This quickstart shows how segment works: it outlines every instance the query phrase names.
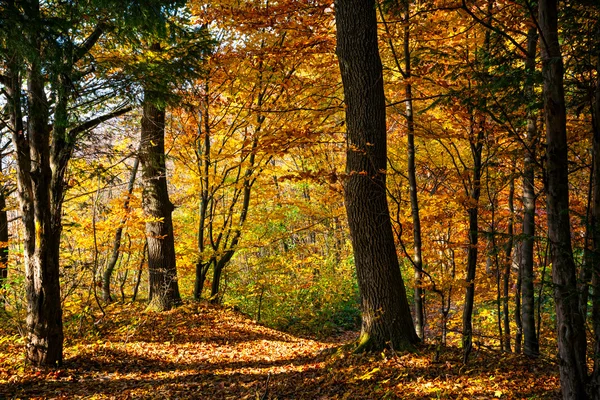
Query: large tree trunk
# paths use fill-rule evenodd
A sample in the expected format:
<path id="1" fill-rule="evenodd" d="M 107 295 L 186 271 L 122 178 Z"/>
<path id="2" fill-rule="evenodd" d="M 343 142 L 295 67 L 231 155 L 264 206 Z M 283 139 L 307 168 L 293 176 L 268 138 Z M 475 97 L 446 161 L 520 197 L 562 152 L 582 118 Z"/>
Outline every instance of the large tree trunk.
<path id="1" fill-rule="evenodd" d="M 359 350 L 380 349 L 389 345 L 396 350 L 412 348 L 419 340 L 415 331 L 398 262 L 386 194 L 387 149 L 386 144 L 386 112 L 383 85 L 382 66 L 378 50 L 375 4 L 374 0 L 339 0 L 336 4 L 337 52 L 345 95 L 347 132 L 347 156 L 345 188 L 345 199 L 359 287 L 361 296 L 362 322 Z"/>
<path id="2" fill-rule="evenodd" d="M 563 66 L 558 37 L 558 23 L 557 0 L 539 0 L 539 20 L 542 48 L 544 113 L 547 136 L 547 195 L 548 231 L 552 257 L 552 271 L 557 322 L 559 367 L 562 393 L 563 399 L 586 399 L 587 368 L 586 363 L 586 333 L 582 316 L 579 311 L 576 281 L 576 268 L 573 257 L 571 241 L 569 214 L 568 157 L 566 125 L 566 112 L 563 81 Z"/>
<path id="3" fill-rule="evenodd" d="M 527 124 L 527 149 L 525 149 L 523 180 L 523 204 L 524 208 L 523 221 L 523 240 L 521 246 L 521 281 L 522 307 L 523 349 L 526 355 L 535 357 L 540 353 L 536 334 L 535 321 L 534 286 L 534 248 L 535 226 L 535 215 L 536 201 L 534 179 L 535 152 L 537 140 L 536 113 L 530 109 Z M 526 89 L 528 100 L 531 105 L 534 101 L 533 74 L 535 67 L 537 36 L 537 30 L 534 26 L 528 31 L 528 53 L 526 67 L 528 73 Z"/>
<path id="4" fill-rule="evenodd" d="M 108 302 L 112 301 L 110 286 L 111 281 L 111 277 L 118 260 L 120 252 L 121 240 L 123 232 L 123 227 L 127 220 L 127 214 L 129 211 L 129 206 L 130 198 L 133 192 L 136 177 L 139 165 L 139 156 L 137 154 L 131 171 L 127 189 L 127 196 L 124 202 L 123 207 L 125 215 L 122 219 L 120 224 L 115 233 L 113 241 L 113 246 L 108 263 L 103 275 L 102 290 L 103 296 L 103 300 Z"/>
<path id="5" fill-rule="evenodd" d="M 21 130 L 15 129 L 14 139 L 18 160 L 18 175 L 21 210 L 26 231 L 24 249 L 26 273 L 27 319 L 27 338 L 26 351 L 27 359 L 34 365 L 58 366 L 62 364 L 63 332 L 59 276 L 60 225 L 53 224 L 55 208 L 51 202 L 50 185 L 53 174 L 50 165 L 50 150 L 49 111 L 45 93 L 41 66 L 38 58 L 34 57 L 27 72 L 28 112 L 27 139 Z M 30 43 L 37 54 L 41 54 L 39 38 L 37 34 L 31 34 Z M 35 13 L 39 16 L 39 4 L 34 4 Z M 17 97 L 19 92 L 14 91 L 13 97 Z"/>
<path id="6" fill-rule="evenodd" d="M 592 106 L 593 144 L 593 178 L 592 195 L 593 203 L 591 211 L 591 229 L 593 237 L 593 248 L 592 257 L 593 261 L 592 276 L 592 326 L 594 334 L 594 362 L 593 371 L 590 383 L 590 391 L 593 399 L 600 399 L 600 25 L 597 30 L 596 43 L 596 51 L 597 63 L 596 67 L 597 77 L 596 86 Z"/>
<path id="7" fill-rule="evenodd" d="M 146 234 L 148 250 L 149 290 L 149 308 L 159 311 L 168 310 L 181 303 L 177 277 L 172 219 L 171 215 L 174 208 L 169 199 L 167 184 L 164 145 L 165 111 L 146 98 L 143 105 L 143 111 L 140 148 L 140 160 L 142 165 L 143 187 L 143 207 L 146 218 Z"/>

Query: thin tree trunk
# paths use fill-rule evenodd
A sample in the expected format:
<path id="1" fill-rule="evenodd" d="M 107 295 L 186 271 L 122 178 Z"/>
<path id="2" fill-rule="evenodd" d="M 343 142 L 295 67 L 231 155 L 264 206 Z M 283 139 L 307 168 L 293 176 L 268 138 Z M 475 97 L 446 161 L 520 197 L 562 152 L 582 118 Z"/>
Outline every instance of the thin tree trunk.
<path id="1" fill-rule="evenodd" d="M 417 334 L 424 341 L 425 317 L 425 293 L 422 283 L 422 271 L 423 267 L 422 252 L 421 224 L 419 210 L 418 196 L 416 175 L 415 150 L 415 132 L 412 93 L 412 86 L 410 82 L 411 74 L 411 57 L 409 44 L 410 34 L 409 20 L 410 16 L 410 2 L 406 0 L 406 5 L 404 21 L 404 36 L 403 41 L 404 61 L 406 108 L 408 167 L 408 175 L 410 195 L 411 213 L 413 224 L 413 239 L 414 243 L 413 248 L 414 252 L 413 254 L 415 286 L 414 291 L 415 315 L 415 326 Z"/>
<path id="2" fill-rule="evenodd" d="M 520 259 L 521 243 L 518 243 L 513 256 L 513 265 L 516 265 L 517 269 L 517 279 L 515 287 L 515 306 L 514 313 L 516 329 L 515 336 L 515 353 L 521 353 L 522 349 L 522 330 L 521 307 L 521 298 L 522 276 L 522 270 L 519 262 L 514 259 Z"/>
<path id="3" fill-rule="evenodd" d="M 471 153 L 473 161 L 473 166 L 471 178 L 472 182 L 471 190 L 469 194 L 471 207 L 468 209 L 469 223 L 469 235 L 468 233 L 469 245 L 467 259 L 466 284 L 466 288 L 462 322 L 463 324 L 463 334 L 462 338 L 463 352 L 463 362 L 467 363 L 472 347 L 472 317 L 474 304 L 475 290 L 475 281 L 478 253 L 478 240 L 479 234 L 478 219 L 479 203 L 481 188 L 482 154 L 483 144 L 483 126 L 479 126 L 479 131 L 476 136 L 472 131 L 475 124 L 471 123 Z"/>
<path id="4" fill-rule="evenodd" d="M 9 249 L 8 240 L 9 240 L 8 221 L 6 207 L 6 195 L 4 189 L 0 187 L 0 290 L 7 280 L 8 278 L 8 269 Z M 0 295 L 0 310 L 5 306 L 5 300 L 3 295 Z M 2 157 L 0 154 L 0 174 L 1 172 Z"/>
<path id="5" fill-rule="evenodd" d="M 113 241 L 113 246 L 108 264 L 103 275 L 103 284 L 102 288 L 103 292 L 103 300 L 108 302 L 112 301 L 110 286 L 111 277 L 118 260 L 120 252 L 121 241 L 124 225 L 128 218 L 129 206 L 130 198 L 133 192 L 136 177 L 139 165 L 139 156 L 137 154 L 131 171 L 127 189 L 127 196 L 123 205 L 123 209 L 124 215 L 120 222 L 120 224 L 115 233 Z"/>
<path id="6" fill-rule="evenodd" d="M 142 165 L 143 183 L 143 209 L 147 219 L 146 226 L 146 234 L 148 250 L 149 288 L 149 308 L 159 311 L 168 310 L 181 303 L 177 277 L 172 218 L 171 214 L 174 208 L 169 199 L 167 184 L 164 145 L 165 111 L 157 106 L 147 98 L 143 105 L 143 111 L 140 148 L 140 160 Z"/>
<path id="7" fill-rule="evenodd" d="M 337 52 L 345 95 L 347 132 L 347 153 L 345 191 L 345 201 L 361 298 L 362 314 L 362 326 L 358 350 L 378 349 L 389 346 L 397 350 L 411 348 L 420 341 L 415 331 L 398 262 L 386 194 L 387 149 L 386 144 L 386 112 L 381 62 L 378 50 L 376 8 L 374 0 L 339 0 L 336 4 Z"/>
<path id="8" fill-rule="evenodd" d="M 558 19 L 557 0 L 539 0 L 539 22 L 542 39 L 543 88 L 545 123 L 547 134 L 547 202 L 549 239 L 552 247 L 552 271 L 558 335 L 558 352 L 561 387 L 563 399 L 587 399 L 586 390 L 587 375 L 586 354 L 586 333 L 583 320 L 579 310 L 576 280 L 576 268 L 572 254 L 569 212 L 568 153 L 566 122 L 566 111 L 564 95 L 563 76 L 564 70 L 558 37 Z"/>
<path id="9" fill-rule="evenodd" d="M 509 294 L 510 278 L 512 259 L 512 254 L 514 242 L 514 216 L 515 218 L 514 201 L 515 188 L 514 175 L 515 167 L 513 164 L 513 169 L 510 180 L 509 187 L 508 206 L 510 214 L 508 222 L 507 233 L 508 239 L 505 246 L 505 250 L 503 280 L 503 319 L 505 340 L 504 341 L 504 350 L 507 352 L 511 352 L 511 337 L 509 301 Z"/>
<path id="10" fill-rule="evenodd" d="M 137 273 L 134 289 L 132 296 L 132 302 L 135 302 L 136 299 L 138 294 L 139 288 L 141 281 L 141 276 L 143 271 L 143 267 L 146 259 L 147 249 L 147 243 L 145 243 L 142 252 L 142 256 Z"/>
<path id="11" fill-rule="evenodd" d="M 206 275 L 210 266 L 212 263 L 212 259 L 208 261 L 204 260 L 205 240 L 205 233 L 209 204 L 212 200 L 209 194 L 209 171 L 211 163 L 211 143 L 210 139 L 209 108 L 208 86 L 207 82 L 204 86 L 203 104 L 201 104 L 198 140 L 197 159 L 197 167 L 201 177 L 201 184 L 198 229 L 197 243 L 198 249 L 198 258 L 196 262 L 194 292 L 194 300 L 200 300 Z"/>
<path id="12" fill-rule="evenodd" d="M 524 343 L 523 349 L 525 354 L 535 358 L 539 353 L 539 347 L 536 335 L 535 320 L 534 287 L 534 258 L 535 214 L 536 202 L 534 179 L 535 151 L 537 144 L 536 113 L 531 109 L 528 113 L 527 130 L 527 148 L 525 152 L 523 179 L 523 204 L 524 208 L 523 221 L 523 240 L 521 244 L 521 265 L 522 323 Z M 526 63 L 527 77 L 526 91 L 529 103 L 534 102 L 533 74 L 535 70 L 535 62 L 537 42 L 537 30 L 534 26 L 528 31 L 528 54 Z"/>

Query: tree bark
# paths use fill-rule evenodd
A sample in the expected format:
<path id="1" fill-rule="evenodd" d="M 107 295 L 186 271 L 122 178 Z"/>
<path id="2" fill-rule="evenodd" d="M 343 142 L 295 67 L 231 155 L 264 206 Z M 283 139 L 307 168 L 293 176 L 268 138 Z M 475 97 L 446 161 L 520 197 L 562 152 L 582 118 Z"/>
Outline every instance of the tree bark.
<path id="1" fill-rule="evenodd" d="M 544 111 L 547 141 L 547 195 L 548 231 L 552 257 L 552 268 L 558 337 L 558 352 L 561 387 L 563 399 L 587 399 L 586 390 L 587 373 L 586 358 L 586 334 L 582 316 L 579 311 L 576 281 L 576 268 L 572 252 L 569 213 L 568 152 L 566 124 L 566 112 L 563 81 L 563 64 L 558 37 L 558 23 L 557 0 L 540 0 L 538 9 L 540 30 L 542 37 L 542 50 Z"/>
<path id="2" fill-rule="evenodd" d="M 593 147 L 593 170 L 592 174 L 593 178 L 592 195 L 593 203 L 591 211 L 591 226 L 593 247 L 592 256 L 593 263 L 592 274 L 592 326 L 594 334 L 594 362 L 589 391 L 592 395 L 591 397 L 596 400 L 600 399 L 600 261 L 600 147 L 600 25 L 597 30 L 596 43 L 596 85 L 592 103 Z"/>
<path id="3" fill-rule="evenodd" d="M 411 74 L 411 58 L 409 45 L 410 33 L 409 21 L 410 15 L 410 4 L 407 0 L 404 21 L 404 37 L 403 41 L 405 84 L 406 107 L 408 174 L 410 196 L 411 212 L 413 223 L 413 254 L 415 286 L 414 291 L 415 315 L 415 325 L 417 334 L 422 341 L 424 338 L 425 316 L 425 292 L 422 286 L 422 272 L 423 268 L 422 251 L 421 223 L 419 209 L 416 174 L 415 145 L 415 132 L 412 93 L 412 86 L 410 82 Z"/>
<path id="4" fill-rule="evenodd" d="M 144 213 L 147 219 L 146 226 L 146 234 L 148 250 L 149 288 L 149 308 L 159 311 L 168 310 L 181 303 L 177 277 L 172 218 L 171 214 L 174 208 L 169 199 L 167 184 L 164 145 L 165 111 L 147 98 L 143 104 L 143 111 L 140 147 L 140 161 L 142 165 L 143 187 L 143 196 L 142 200 Z"/>
<path id="5" fill-rule="evenodd" d="M 27 358 L 32 364 L 40 366 L 58 366 L 62 365 L 63 337 L 62 312 L 60 295 L 59 266 L 60 224 L 51 224 L 56 217 L 50 194 L 52 175 L 50 164 L 50 132 L 48 128 L 49 112 L 39 58 L 32 57 L 27 74 L 28 111 L 27 140 L 22 131 L 16 129 L 14 137 L 17 154 L 25 159 L 18 163 L 18 168 L 27 169 L 18 172 L 21 209 L 27 232 L 25 238 L 26 291 L 27 301 L 27 337 L 26 352 Z M 29 43 L 37 55 L 41 55 L 41 40 L 37 32 L 31 34 Z M 39 16 L 39 4 L 32 2 L 32 7 L 36 20 Z M 22 152 L 28 152 L 30 157 L 21 156 Z M 17 91 L 12 96 L 19 96 Z"/>
<path id="6" fill-rule="evenodd" d="M 521 280 L 522 310 L 523 346 L 524 353 L 529 356 L 535 357 L 539 355 L 539 348 L 535 325 L 534 276 L 534 250 L 536 198 L 534 180 L 535 151 L 537 146 L 537 139 L 536 114 L 533 110 L 529 110 L 528 114 L 526 143 L 528 147 L 525 152 L 523 179 L 523 240 L 521 246 Z M 529 108 L 534 101 L 533 74 L 535 70 L 535 62 L 537 42 L 537 29 L 533 26 L 528 33 L 528 52 L 526 64 L 527 75 L 525 88 Z"/>
<path id="7" fill-rule="evenodd" d="M 9 249 L 8 243 L 9 239 L 8 222 L 6 207 L 6 192 L 4 187 L 0 187 L 0 290 L 7 280 L 8 278 L 8 271 Z M 6 300 L 3 295 L 0 295 L 0 310 L 5 306 Z M 2 173 L 3 156 L 0 154 L 0 173 Z"/>
<path id="8" fill-rule="evenodd" d="M 511 352 L 511 333 L 509 307 L 510 271 L 511 273 L 512 259 L 512 254 L 514 243 L 514 226 L 515 212 L 514 208 L 515 182 L 514 174 L 516 167 L 513 163 L 513 168 L 512 175 L 510 179 L 509 187 L 508 206 L 510 214 L 508 223 L 507 232 L 508 239 L 505 245 L 504 270 L 503 273 L 503 320 L 505 340 L 504 343 L 504 350 L 507 352 Z"/>
<path id="9" fill-rule="evenodd" d="M 469 235 L 468 233 L 469 244 L 467 260 L 465 302 L 464 302 L 462 323 L 463 327 L 462 343 L 463 347 L 463 362 L 467 363 L 472 347 L 472 317 L 475 293 L 475 281 L 478 253 L 479 223 L 479 202 L 481 191 L 482 158 L 483 142 L 483 126 L 479 126 L 477 135 L 473 132 L 475 125 L 472 121 L 471 125 L 470 142 L 471 153 L 473 161 L 473 168 L 471 174 L 472 185 L 468 194 L 470 199 L 470 206 L 468 210 L 469 222 Z"/>
<path id="10" fill-rule="evenodd" d="M 378 50 L 376 10 L 374 0 L 339 0 L 336 4 L 337 52 L 345 95 L 347 133 L 347 153 L 345 189 L 345 201 L 361 298 L 362 324 L 358 350 L 380 349 L 389 346 L 397 350 L 412 349 L 419 339 L 415 331 L 398 262 L 386 194 L 387 149 L 386 144 L 386 111 L 383 85 L 382 66 Z"/>
<path id="11" fill-rule="evenodd" d="M 205 241 L 205 231 L 207 223 L 208 210 L 212 197 L 209 193 L 209 171 L 211 163 L 211 151 L 210 130 L 209 117 L 208 113 L 209 109 L 208 84 L 204 84 L 204 94 L 200 111 L 200 117 L 197 154 L 197 166 L 201 179 L 198 231 L 197 241 L 198 251 L 198 258 L 196 262 L 195 274 L 194 297 L 195 300 L 200 300 L 207 272 L 212 263 L 212 259 L 208 261 L 204 259 Z"/>

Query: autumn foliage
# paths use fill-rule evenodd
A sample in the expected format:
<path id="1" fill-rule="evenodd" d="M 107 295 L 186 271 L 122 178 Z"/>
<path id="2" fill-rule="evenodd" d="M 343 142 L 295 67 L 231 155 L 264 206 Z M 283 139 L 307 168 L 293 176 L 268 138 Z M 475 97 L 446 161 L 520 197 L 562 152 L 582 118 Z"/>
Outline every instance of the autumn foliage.
<path id="1" fill-rule="evenodd" d="M 564 85 L 565 164 L 556 168 L 548 154 L 544 101 L 551 62 L 535 2 L 481 0 L 375 1 L 379 55 L 382 67 L 385 143 L 350 143 L 345 96 L 337 55 L 335 4 L 319 0 L 147 2 L 100 0 L 77 2 L 14 0 L 0 3 L 0 398 L 357 398 L 560 398 L 558 349 L 568 330 L 555 306 L 567 299 L 587 337 L 575 345 L 590 397 L 600 385 L 600 228 L 600 41 L 600 7 L 593 1 L 560 3 L 557 11 L 558 39 L 553 58 L 563 60 Z M 393 242 L 411 313 L 421 340 L 414 354 L 401 353 L 392 339 L 380 341 L 385 350 L 364 354 L 352 354 L 364 317 L 350 229 L 347 212 L 348 182 L 358 179 L 374 183 L 385 181 Z M 174 259 L 167 263 L 184 305 L 161 314 L 148 309 L 150 277 L 161 252 L 148 252 L 148 243 L 165 241 L 145 228 L 172 220 Z M 152 216 L 144 209 L 152 180 L 165 180 L 170 218 Z M 558 236 L 548 204 L 557 198 L 551 175 L 563 172 L 563 240 L 549 240 L 549 228 Z M 367 154 L 376 147 L 388 147 L 380 169 L 347 170 L 346 153 Z M 165 124 L 147 140 L 142 140 L 143 103 L 165 117 Z M 44 363 L 44 332 L 51 331 L 61 346 L 64 325 L 64 355 Z M 146 145 L 163 165 L 153 178 L 141 174 Z M 43 279 L 54 276 L 50 312 L 40 314 Z M 568 262 L 560 264 L 556 249 L 572 247 Z M 556 276 L 563 272 L 571 278 L 569 294 Z M 38 369 L 23 359 L 25 347 L 31 363 L 56 367 Z M 539 1 L 542 10 L 553 1 Z"/>

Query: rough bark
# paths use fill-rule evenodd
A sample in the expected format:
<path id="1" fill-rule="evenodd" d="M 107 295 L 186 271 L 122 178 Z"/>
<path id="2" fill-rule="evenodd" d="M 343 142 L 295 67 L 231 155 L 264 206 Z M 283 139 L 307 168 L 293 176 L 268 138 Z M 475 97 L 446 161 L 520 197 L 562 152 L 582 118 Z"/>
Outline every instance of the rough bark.
<path id="1" fill-rule="evenodd" d="M 50 132 L 48 127 L 49 113 L 45 92 L 41 66 L 38 58 L 34 57 L 27 72 L 28 114 L 27 143 L 20 137 L 23 133 L 16 132 L 15 144 L 18 152 L 29 150 L 29 165 L 19 165 L 29 170 L 18 173 L 19 178 L 27 179 L 19 185 L 27 193 L 20 197 L 22 214 L 31 230 L 25 237 L 27 316 L 27 338 L 26 351 L 27 359 L 34 365 L 58 366 L 62 364 L 63 337 L 62 314 L 60 296 L 59 265 L 60 224 L 53 226 L 55 208 L 51 205 L 50 186 L 52 178 L 50 163 Z M 29 43 L 35 50 L 37 55 L 41 54 L 40 38 L 33 33 Z M 39 4 L 34 4 L 35 12 L 39 15 Z"/>
<path id="2" fill-rule="evenodd" d="M 536 113 L 531 109 L 528 114 L 526 143 L 528 147 L 525 152 L 523 178 L 523 240 L 521 246 L 521 285 L 522 307 L 523 350 L 526 355 L 534 357 L 539 355 L 539 347 L 536 332 L 535 322 L 534 281 L 534 250 L 536 198 L 534 180 L 535 152 L 537 145 Z M 526 68 L 528 75 L 525 89 L 527 97 L 530 103 L 534 101 L 533 74 L 535 70 L 535 62 L 537 42 L 537 28 L 529 28 L 528 39 Z"/>
<path id="3" fill-rule="evenodd" d="M 168 310 L 181 303 L 177 277 L 172 218 L 173 206 L 169 199 L 167 184 L 164 145 L 165 117 L 165 111 L 147 98 L 143 105 L 143 112 L 140 145 L 140 161 L 142 166 L 143 188 L 143 195 L 142 199 L 144 214 L 147 219 L 146 226 L 146 235 L 148 250 L 149 291 L 149 308 L 159 311 Z"/>
<path id="4" fill-rule="evenodd" d="M 592 327 L 594 334 L 594 361 L 589 390 L 593 399 L 600 400 L 600 261 L 600 160 L 600 26 L 598 27 L 596 39 L 596 57 L 597 61 L 596 68 L 596 85 L 592 103 L 593 147 L 593 178 L 592 195 L 593 203 L 591 211 L 591 226 L 593 247 L 592 256 L 593 261 L 592 278 Z"/>
<path id="5" fill-rule="evenodd" d="M 103 300 L 108 302 L 112 301 L 110 286 L 112 274 L 117 263 L 120 253 L 121 242 L 123 231 L 123 227 L 127 220 L 127 214 L 129 210 L 129 203 L 131 195 L 132 195 L 136 177 L 139 166 L 139 157 L 137 154 L 131 171 L 127 189 L 127 196 L 123 205 L 123 211 L 125 215 L 120 222 L 120 224 L 115 233 L 113 241 L 113 246 L 108 263 L 103 275 L 102 290 L 102 294 Z"/>
<path id="6" fill-rule="evenodd" d="M 587 399 L 586 390 L 587 373 L 586 358 L 586 334 L 582 316 L 579 311 L 576 281 L 576 268 L 572 252 L 569 213 L 568 159 L 566 123 L 566 112 L 563 81 L 564 68 L 558 38 L 558 23 L 557 0 L 540 0 L 538 11 L 542 47 L 544 113 L 545 119 L 547 146 L 547 194 L 548 232 L 552 257 L 552 271 L 558 335 L 558 353 L 561 387 L 563 399 Z"/>
<path id="7" fill-rule="evenodd" d="M 336 4 L 337 52 L 344 90 L 346 108 L 347 146 L 346 179 L 344 183 L 346 207 L 361 298 L 362 324 L 358 350 L 380 349 L 389 346 L 397 350 L 410 349 L 420 340 L 415 331 L 397 258 L 386 193 L 387 148 L 386 143 L 386 113 L 381 62 L 378 49 L 375 4 L 374 0 L 340 0 Z"/>

